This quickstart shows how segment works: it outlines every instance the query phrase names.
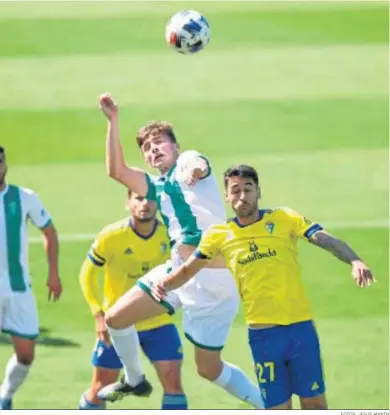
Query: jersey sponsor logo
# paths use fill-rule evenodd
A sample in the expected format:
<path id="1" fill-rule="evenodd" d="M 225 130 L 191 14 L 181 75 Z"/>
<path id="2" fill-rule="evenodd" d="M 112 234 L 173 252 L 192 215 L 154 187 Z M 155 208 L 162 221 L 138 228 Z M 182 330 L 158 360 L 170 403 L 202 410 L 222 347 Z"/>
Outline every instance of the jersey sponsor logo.
<path id="1" fill-rule="evenodd" d="M 238 259 L 238 263 L 241 265 L 246 265 L 254 261 L 272 257 L 277 255 L 277 254 L 276 250 L 272 249 L 269 248 L 268 251 L 264 252 L 259 252 L 258 249 L 259 249 L 257 245 L 254 241 L 249 241 L 249 248 L 250 254 L 241 259 L 242 258 Z"/>
<path id="2" fill-rule="evenodd" d="M 265 227 L 269 233 L 270 234 L 272 234 L 274 230 L 275 224 L 272 222 L 266 222 Z"/>
<path id="3" fill-rule="evenodd" d="M 134 252 L 130 249 L 132 248 L 129 248 L 129 247 L 125 249 L 124 254 L 127 255 L 131 254 Z"/>

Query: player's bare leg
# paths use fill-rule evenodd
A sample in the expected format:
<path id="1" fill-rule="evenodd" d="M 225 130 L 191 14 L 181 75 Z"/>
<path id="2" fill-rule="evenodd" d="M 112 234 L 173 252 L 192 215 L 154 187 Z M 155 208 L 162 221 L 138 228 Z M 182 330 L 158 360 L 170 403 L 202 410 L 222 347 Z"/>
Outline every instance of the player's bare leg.
<path id="1" fill-rule="evenodd" d="M 105 314 L 105 320 L 108 328 L 119 330 L 124 329 L 146 319 L 167 313 L 167 309 L 155 301 L 146 293 L 138 287 L 135 286 L 121 297 L 118 300 L 111 308 L 109 308 Z"/>
<path id="2" fill-rule="evenodd" d="M 322 394 L 315 397 L 306 398 L 302 397 L 300 397 L 301 410 L 302 409 L 310 409 L 315 410 L 320 409 L 324 410 L 328 409 L 326 398 L 326 394 Z"/>
<path id="3" fill-rule="evenodd" d="M 162 402 L 162 409 L 187 409 L 187 400 L 182 388 L 181 379 L 181 370 L 182 360 L 172 360 L 170 361 L 157 361 L 153 363 L 160 381 L 163 388 L 164 394 Z"/>
<path id="4" fill-rule="evenodd" d="M 258 386 L 253 383 L 250 380 L 241 369 L 227 362 L 222 361 L 221 354 L 221 350 L 208 350 L 195 346 L 195 360 L 197 367 L 198 374 L 202 377 L 212 382 L 226 390 L 229 393 L 237 398 L 246 402 L 256 408 L 260 409 L 264 408 L 263 402 L 261 396 Z"/>
<path id="5" fill-rule="evenodd" d="M 137 322 L 166 313 L 167 309 L 155 301 L 147 294 L 139 288 L 135 286 L 120 298 L 105 314 L 105 320 L 115 349 L 122 362 L 124 371 L 124 379 L 108 386 L 99 391 L 98 398 L 105 401 L 114 401 L 122 399 L 124 396 L 132 394 L 137 396 L 144 397 L 149 396 L 152 391 L 152 387 L 145 378 L 141 363 L 139 348 L 139 341 L 137 332 L 134 326 Z"/>
<path id="6" fill-rule="evenodd" d="M 35 353 L 35 340 L 30 339 L 17 336 L 12 336 L 11 338 L 14 348 L 15 353 L 9 360 L 6 367 L 5 374 L 0 390 L 0 409 L 12 409 L 12 397 L 23 383 L 27 376 L 34 359 Z"/>
<path id="7" fill-rule="evenodd" d="M 116 369 L 109 369 L 101 367 L 95 367 L 93 371 L 93 376 L 91 386 L 82 396 L 80 400 L 79 409 L 105 409 L 105 402 L 98 398 L 98 392 L 104 387 L 113 383 L 117 381 L 120 371 Z"/>
<path id="8" fill-rule="evenodd" d="M 279 405 L 277 405 L 266 409 L 275 410 L 292 410 L 292 401 L 290 398 L 289 400 Z"/>

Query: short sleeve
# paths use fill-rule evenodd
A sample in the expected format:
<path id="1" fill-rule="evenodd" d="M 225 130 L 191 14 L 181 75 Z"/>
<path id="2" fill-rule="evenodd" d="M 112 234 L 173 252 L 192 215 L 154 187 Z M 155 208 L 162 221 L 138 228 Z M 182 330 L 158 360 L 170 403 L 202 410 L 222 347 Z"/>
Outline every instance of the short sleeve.
<path id="1" fill-rule="evenodd" d="M 297 212 L 289 208 L 284 208 L 285 211 L 294 228 L 294 234 L 299 238 L 309 240 L 312 235 L 316 232 L 323 229 L 323 227 L 319 223 L 311 221 L 311 220 Z"/>
<path id="2" fill-rule="evenodd" d="M 148 174 L 150 173 L 145 173 L 146 180 L 147 186 L 147 190 L 146 199 L 152 201 L 156 201 L 157 199 L 156 182 L 157 178 L 155 176 Z"/>
<path id="3" fill-rule="evenodd" d="M 28 205 L 28 216 L 36 227 L 43 229 L 51 224 L 51 219 L 50 215 L 44 207 L 37 194 L 32 191 L 28 191 L 27 195 Z"/>
<path id="4" fill-rule="evenodd" d="M 208 177 L 211 173 L 211 167 L 208 158 L 204 155 L 194 150 L 188 150 L 181 153 L 177 161 L 177 168 L 180 174 L 186 174 L 190 170 L 196 168 L 199 162 L 202 161 L 202 165 L 204 160 L 207 164 L 208 168 L 207 174 L 203 178 Z"/>
<path id="5" fill-rule="evenodd" d="M 94 265 L 99 266 L 104 266 L 106 262 L 105 241 L 105 237 L 101 234 L 96 238 L 91 247 L 88 253 L 88 257 L 89 259 Z"/>
<path id="6" fill-rule="evenodd" d="M 203 235 L 197 248 L 195 252 L 195 257 L 203 259 L 210 259 L 218 255 L 220 251 L 220 247 L 222 240 L 223 235 L 221 233 L 218 229 L 214 227 L 210 227 Z"/>

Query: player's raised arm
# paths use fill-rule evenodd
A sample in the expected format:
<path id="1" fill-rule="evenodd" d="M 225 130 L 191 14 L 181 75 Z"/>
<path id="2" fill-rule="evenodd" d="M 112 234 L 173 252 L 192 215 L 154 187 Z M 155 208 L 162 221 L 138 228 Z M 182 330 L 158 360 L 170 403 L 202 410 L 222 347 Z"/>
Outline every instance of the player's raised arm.
<path id="1" fill-rule="evenodd" d="M 342 261 L 352 266 L 352 275 L 359 287 L 363 288 L 372 284 L 375 280 L 369 268 L 354 250 L 345 242 L 330 234 L 324 230 L 318 230 L 309 237 L 310 242 L 330 252 Z"/>
<path id="2" fill-rule="evenodd" d="M 106 143 L 106 163 L 107 173 L 110 177 L 124 185 L 141 196 L 146 196 L 148 192 L 148 186 L 145 172 L 141 169 L 126 166 L 120 141 L 119 134 L 118 113 L 119 111 L 118 106 L 109 93 L 104 93 L 99 96 L 99 104 L 100 108 L 106 117 L 108 121 Z"/>

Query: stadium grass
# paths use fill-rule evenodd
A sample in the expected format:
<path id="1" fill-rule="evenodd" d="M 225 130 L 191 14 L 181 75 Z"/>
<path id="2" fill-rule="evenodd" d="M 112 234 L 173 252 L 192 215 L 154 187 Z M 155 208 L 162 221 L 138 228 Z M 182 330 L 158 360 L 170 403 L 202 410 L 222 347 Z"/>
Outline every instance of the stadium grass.
<path id="1" fill-rule="evenodd" d="M 142 166 L 142 161 L 133 139 L 136 129 L 150 118 L 169 119 L 174 123 L 183 149 L 196 147 L 210 156 L 218 177 L 232 163 L 252 163 L 259 169 L 263 190 L 263 206 L 288 205 L 321 222 L 356 248 L 371 266 L 379 282 L 368 291 L 354 287 L 348 267 L 314 247 L 301 243 L 304 278 L 313 307 L 322 343 L 330 408 L 388 409 L 389 368 L 388 353 L 388 229 L 384 226 L 388 216 L 388 28 L 386 3 L 225 3 L 198 4 L 213 24 L 213 39 L 206 51 L 194 57 L 177 56 L 165 46 L 161 30 L 171 14 L 185 5 L 178 3 L 75 3 L 43 3 L 23 4 L 0 3 L 0 83 L 0 118 L 3 144 L 8 149 L 9 181 L 35 189 L 51 212 L 61 235 L 95 234 L 106 224 L 124 216 L 124 190 L 106 177 L 103 163 L 105 123 L 96 106 L 96 94 L 109 89 L 121 103 L 121 130 L 128 160 Z M 75 408 L 79 397 L 90 381 L 90 355 L 94 341 L 94 326 L 78 287 L 78 271 L 91 241 L 62 242 L 60 263 L 65 292 L 59 304 L 46 303 L 46 264 L 41 245 L 32 243 L 30 254 L 34 288 L 38 298 L 42 332 L 36 363 L 29 379 L 15 398 L 15 408 Z M 196 375 L 190 344 L 185 341 L 184 385 L 192 408 L 248 408 Z M 254 377 L 241 313 L 236 320 L 223 355 Z M 151 367 L 144 365 L 156 388 L 150 400 L 129 399 L 110 408 L 160 408 L 161 390 Z M 11 353 L 6 337 L 0 337 L 0 371 Z"/>

